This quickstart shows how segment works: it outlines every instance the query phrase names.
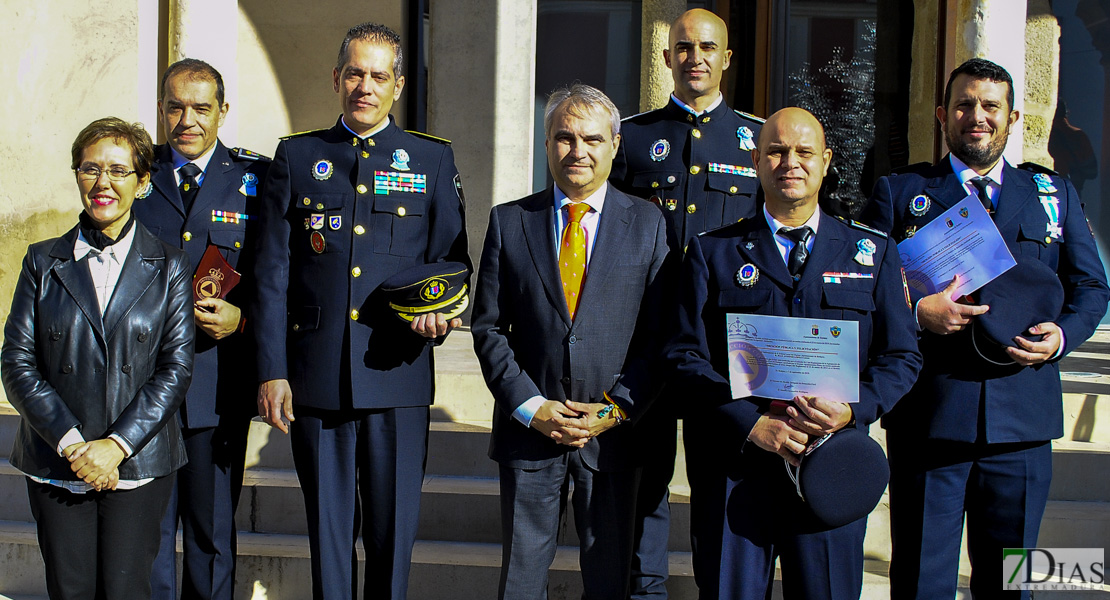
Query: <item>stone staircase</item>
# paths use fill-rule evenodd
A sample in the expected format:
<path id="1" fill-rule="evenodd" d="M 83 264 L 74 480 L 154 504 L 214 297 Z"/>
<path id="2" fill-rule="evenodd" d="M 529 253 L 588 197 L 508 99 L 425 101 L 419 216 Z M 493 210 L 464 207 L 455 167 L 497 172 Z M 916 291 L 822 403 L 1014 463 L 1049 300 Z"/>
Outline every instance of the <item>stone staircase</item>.
<path id="1" fill-rule="evenodd" d="M 433 412 L 419 529 L 410 581 L 410 597 L 416 600 L 434 600 L 464 597 L 489 598 L 496 595 L 501 555 L 497 465 L 486 457 L 492 405 L 471 349 L 470 333 L 459 330 L 437 352 L 437 399 Z M 1066 435 L 1054 444 L 1054 480 L 1049 504 L 1041 529 L 1041 547 L 1107 547 L 1110 537 L 1110 327 L 1063 361 Z M 244 489 L 237 518 L 240 533 L 236 598 L 298 600 L 311 597 L 308 544 L 302 498 L 293 469 L 288 437 L 256 421 L 252 425 Z M 0 600 L 38 600 L 46 596 L 42 567 L 22 476 L 7 462 L 18 417 L 9 405 L 0 401 Z M 672 519 L 669 593 L 679 600 L 697 598 L 690 563 L 688 488 L 680 442 L 676 473 L 671 489 Z M 885 497 L 869 518 L 863 598 L 889 599 L 886 572 L 890 556 L 888 509 Z M 564 524 L 550 579 L 550 595 L 553 600 L 579 598 L 581 593 L 574 526 Z M 1065 600 L 1110 598 L 1110 593 L 1096 592 L 1038 593 L 1037 599 L 1060 597 Z M 959 597 L 968 597 L 966 586 L 970 566 L 964 556 Z M 884 432 L 876 426 L 871 433 L 882 442 Z"/>

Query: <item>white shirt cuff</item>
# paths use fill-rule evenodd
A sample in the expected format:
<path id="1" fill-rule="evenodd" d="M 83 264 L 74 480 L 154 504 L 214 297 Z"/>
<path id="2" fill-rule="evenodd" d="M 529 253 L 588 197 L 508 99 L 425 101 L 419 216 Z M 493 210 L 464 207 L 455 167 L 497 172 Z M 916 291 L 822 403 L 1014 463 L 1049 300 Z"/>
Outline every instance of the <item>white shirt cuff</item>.
<path id="1" fill-rule="evenodd" d="M 512 414 L 513 418 L 530 428 L 530 424 L 536 413 L 546 400 L 546 398 L 539 396 L 534 396 L 518 407 Z"/>
<path id="2" fill-rule="evenodd" d="M 125 454 L 125 458 L 131 457 L 134 451 L 131 445 L 122 437 L 115 433 L 110 433 L 108 439 L 112 440 L 118 443 Z"/>
<path id="3" fill-rule="evenodd" d="M 59 456 L 64 457 L 63 450 L 71 445 L 78 443 L 82 443 L 86 441 L 80 432 L 77 428 L 71 428 L 60 440 L 56 450 Z"/>

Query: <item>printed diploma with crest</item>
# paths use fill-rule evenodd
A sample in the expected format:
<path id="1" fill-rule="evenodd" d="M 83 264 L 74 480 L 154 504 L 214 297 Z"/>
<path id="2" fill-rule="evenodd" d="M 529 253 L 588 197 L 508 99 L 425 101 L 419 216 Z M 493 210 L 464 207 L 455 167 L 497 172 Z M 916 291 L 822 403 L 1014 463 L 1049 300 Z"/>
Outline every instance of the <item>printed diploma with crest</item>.
<path id="1" fill-rule="evenodd" d="M 727 313 L 726 320 L 730 385 L 733 399 L 754 396 L 788 401 L 799 395 L 819 396 L 832 401 L 850 403 L 859 402 L 859 377 L 858 324 L 854 321 L 848 321 Z"/>

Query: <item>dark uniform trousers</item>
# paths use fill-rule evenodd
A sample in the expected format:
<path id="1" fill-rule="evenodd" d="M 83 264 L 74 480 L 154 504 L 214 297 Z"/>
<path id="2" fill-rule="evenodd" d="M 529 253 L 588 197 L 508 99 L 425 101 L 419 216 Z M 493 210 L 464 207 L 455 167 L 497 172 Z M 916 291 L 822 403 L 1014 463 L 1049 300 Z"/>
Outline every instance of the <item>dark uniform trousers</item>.
<path id="1" fill-rule="evenodd" d="M 750 152 L 764 120 L 731 110 L 725 103 L 698 117 L 677 105 L 672 97 L 666 107 L 625 118 L 621 126 L 622 142 L 609 180 L 625 193 L 648 199 L 664 208 L 669 246 L 678 258 L 692 236 L 755 215 L 757 185 Z M 636 546 L 632 566 L 632 599 L 667 598 L 668 544 L 670 529 L 669 485 L 674 473 L 676 447 L 677 411 L 675 392 L 664 390 L 656 406 L 637 427 L 651 443 L 644 445 L 643 470 L 638 492 L 635 528 Z M 697 465 L 703 461 L 687 448 L 688 477 L 697 478 Z"/>
<path id="2" fill-rule="evenodd" d="M 974 598 L 1028 598 L 1028 592 L 1001 590 L 1001 548 L 1035 548 L 1051 480 L 1051 440 L 1064 434 L 1058 359 L 1031 367 L 993 365 L 973 350 L 970 328 L 944 337 L 923 330 L 919 343 L 926 362 L 918 381 L 897 408 L 884 419 L 891 470 L 890 491 L 893 551 L 890 575 L 892 599 L 952 597 L 956 593 L 962 528 L 966 514 L 969 553 L 973 568 L 970 587 Z M 1065 305 L 1054 322 L 1064 331 L 1063 357 L 1088 339 L 1107 309 L 1108 293 L 1103 267 L 1074 188 L 1067 180 L 1035 166 L 1006 166 L 993 220 L 1020 268 L 1025 261 L 1040 261 L 1058 274 L 1064 289 Z M 899 242 L 968 196 L 946 157 L 940 162 L 879 179 L 862 218 Z M 998 297 L 1017 303 L 1039 292 L 1034 289 L 1000 289 Z M 925 293 L 912 289 L 914 303 Z M 1051 233 L 1054 219 L 1060 233 Z M 1055 217 L 1050 215 L 1052 205 L 1058 206 Z M 912 212 L 913 199 L 920 198 Z"/>
<path id="3" fill-rule="evenodd" d="M 407 591 L 410 558 L 415 539 L 426 448 L 429 409 L 434 393 L 433 342 L 417 335 L 389 309 L 378 288 L 389 277 L 410 267 L 442 261 L 461 261 L 469 267 L 460 182 L 449 145 L 402 131 L 392 123 L 366 140 L 354 136 L 339 120 L 332 128 L 290 136 L 280 143 L 265 187 L 258 266 L 259 294 L 258 307 L 259 380 L 287 379 L 291 385 L 296 419 L 292 425 L 293 454 L 308 514 L 314 598 L 354 598 L 358 585 L 354 544 L 361 530 L 366 554 L 363 593 L 368 598 L 405 598 Z"/>
<path id="4" fill-rule="evenodd" d="M 671 383 L 683 392 L 686 442 L 691 460 L 691 530 L 695 578 L 701 598 L 769 599 L 776 558 L 780 558 L 785 599 L 858 599 L 862 587 L 864 519 L 833 529 L 818 523 L 799 498 L 780 457 L 744 440 L 770 403 L 762 398 L 731 399 L 725 314 L 740 313 L 857 321 L 859 330 L 860 402 L 852 405 L 857 427 L 864 430 L 894 405 L 913 382 L 921 366 L 912 314 L 907 305 L 898 254 L 883 234 L 822 214 L 811 253 L 797 284 L 792 279 L 763 216 L 702 234 L 691 241 L 683 263 L 676 334 L 668 345 L 665 358 L 677 369 Z M 871 265 L 862 264 L 858 257 L 860 245 L 872 244 Z M 822 277 L 825 272 L 858 273 L 860 277 L 838 279 Z M 739 276 L 743 267 L 755 267 L 755 277 Z"/>
<path id="5" fill-rule="evenodd" d="M 189 462 L 179 471 L 162 524 L 162 540 L 151 577 L 153 599 L 174 600 L 179 597 L 176 573 L 176 533 L 181 522 L 183 559 L 180 597 L 230 600 L 234 589 L 236 536 L 234 517 L 241 491 L 249 422 L 256 412 L 253 339 L 240 331 L 218 342 L 197 329 L 193 377 L 179 416 Z M 134 203 L 135 217 L 164 242 L 187 252 L 194 274 L 208 246 L 214 246 L 243 279 L 226 297 L 251 324 L 248 305 L 253 289 L 254 241 L 257 230 L 259 197 L 270 159 L 242 149 L 229 149 L 217 141 L 192 207 L 184 206 L 174 174 L 172 153 L 169 145 L 157 146 L 149 194 Z"/>

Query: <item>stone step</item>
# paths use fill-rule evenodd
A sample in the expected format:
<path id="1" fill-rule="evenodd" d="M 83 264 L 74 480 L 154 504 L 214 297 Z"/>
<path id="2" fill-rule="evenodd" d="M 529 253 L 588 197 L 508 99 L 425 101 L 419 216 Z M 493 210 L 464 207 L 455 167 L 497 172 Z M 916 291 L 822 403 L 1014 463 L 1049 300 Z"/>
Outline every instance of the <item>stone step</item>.
<path id="1" fill-rule="evenodd" d="M 1110 442 L 1083 442 L 1056 440 L 1053 444 L 1053 471 L 1049 499 L 1053 500 L 1110 503 Z"/>

